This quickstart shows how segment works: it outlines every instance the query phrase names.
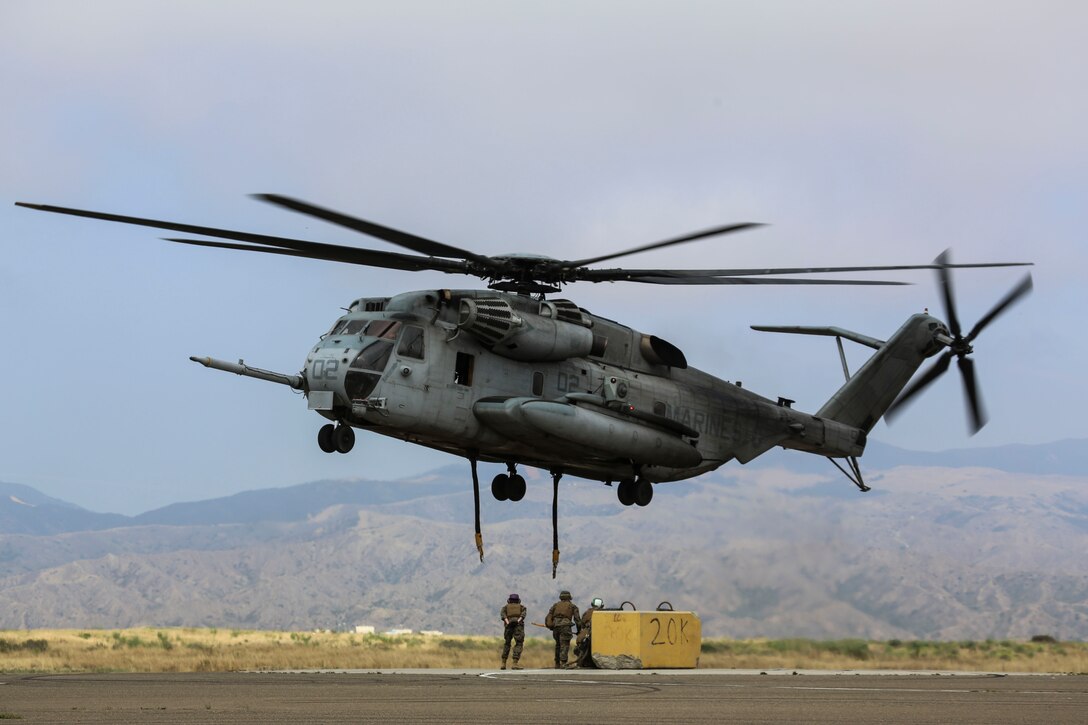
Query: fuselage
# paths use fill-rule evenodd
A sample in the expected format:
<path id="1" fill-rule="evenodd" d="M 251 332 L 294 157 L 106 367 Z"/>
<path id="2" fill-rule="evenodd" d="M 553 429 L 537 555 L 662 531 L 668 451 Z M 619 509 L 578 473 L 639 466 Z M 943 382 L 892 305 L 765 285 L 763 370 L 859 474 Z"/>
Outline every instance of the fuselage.
<path id="1" fill-rule="evenodd" d="M 865 431 L 793 409 L 787 400 L 774 401 L 687 365 L 682 353 L 665 341 L 592 314 L 562 300 L 549 301 L 488 290 L 436 290 L 357 300 L 308 353 L 303 371 L 310 408 L 334 421 L 463 456 L 533 466 L 602 481 L 630 479 L 638 475 L 657 482 L 686 479 L 716 468 L 734 458 L 744 463 L 777 444 L 830 456 L 857 456 L 864 451 Z"/>

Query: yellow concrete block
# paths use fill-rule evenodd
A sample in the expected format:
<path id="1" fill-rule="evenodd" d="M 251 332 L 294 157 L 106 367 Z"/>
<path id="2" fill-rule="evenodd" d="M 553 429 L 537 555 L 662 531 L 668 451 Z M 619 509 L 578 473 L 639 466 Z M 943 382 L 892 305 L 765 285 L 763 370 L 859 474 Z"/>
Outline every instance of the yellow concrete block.
<path id="1" fill-rule="evenodd" d="M 602 610 L 594 613 L 592 621 L 591 652 L 594 663 L 602 669 L 633 669 L 696 668 L 698 664 L 701 647 L 701 623 L 696 613 L 681 611 L 614 611 Z"/>

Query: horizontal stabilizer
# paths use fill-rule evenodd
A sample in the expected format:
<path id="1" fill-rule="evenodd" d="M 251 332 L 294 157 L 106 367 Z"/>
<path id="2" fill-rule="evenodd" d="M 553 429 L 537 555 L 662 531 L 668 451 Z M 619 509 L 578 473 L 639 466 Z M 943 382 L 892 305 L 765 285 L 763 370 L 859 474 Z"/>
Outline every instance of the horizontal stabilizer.
<path id="1" fill-rule="evenodd" d="M 885 342 L 856 332 L 833 326 L 764 326 L 752 325 L 751 329 L 759 331 L 796 334 L 828 336 L 843 338 L 879 350 L 884 346 Z"/>

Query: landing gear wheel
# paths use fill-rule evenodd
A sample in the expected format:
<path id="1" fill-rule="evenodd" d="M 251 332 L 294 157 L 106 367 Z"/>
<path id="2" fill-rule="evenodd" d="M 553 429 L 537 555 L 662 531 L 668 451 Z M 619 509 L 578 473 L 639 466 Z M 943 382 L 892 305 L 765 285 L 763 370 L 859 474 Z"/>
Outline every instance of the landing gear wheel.
<path id="1" fill-rule="evenodd" d="M 625 479 L 620 481 L 617 490 L 617 495 L 621 504 L 625 506 L 630 506 L 635 503 L 636 498 L 635 493 L 635 481 L 630 479 Z"/>
<path id="2" fill-rule="evenodd" d="M 318 444 L 321 450 L 327 453 L 331 453 L 336 451 L 336 447 L 333 440 L 335 429 L 334 424 L 326 424 L 320 428 L 318 435 Z"/>
<path id="3" fill-rule="evenodd" d="M 525 479 L 521 475 L 515 474 L 509 477 L 507 488 L 508 496 L 509 500 L 514 501 L 520 501 L 525 495 L 527 488 Z"/>
<path id="4" fill-rule="evenodd" d="M 653 488 L 651 482 L 644 478 L 639 478 L 633 489 L 635 498 L 635 503 L 641 507 L 647 506 L 651 501 L 653 497 Z"/>
<path id="5" fill-rule="evenodd" d="M 345 454 L 352 450 L 355 442 L 355 435 L 353 429 L 347 425 L 341 425 L 336 427 L 332 437 L 336 452 Z"/>
<path id="6" fill-rule="evenodd" d="M 494 498 L 500 501 L 504 501 L 510 498 L 510 477 L 505 474 L 499 474 L 494 477 L 491 486 L 491 490 Z"/>

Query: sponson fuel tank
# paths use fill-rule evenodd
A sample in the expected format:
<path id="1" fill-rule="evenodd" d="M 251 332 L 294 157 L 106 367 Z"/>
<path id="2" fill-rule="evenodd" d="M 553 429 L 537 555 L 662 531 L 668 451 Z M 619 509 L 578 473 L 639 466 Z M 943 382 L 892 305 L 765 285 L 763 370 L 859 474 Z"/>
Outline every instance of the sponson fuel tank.
<path id="1" fill-rule="evenodd" d="M 528 397 L 481 399 L 474 404 L 473 411 L 477 418 L 487 426 L 511 438 L 528 442 L 544 434 L 571 443 L 590 454 L 627 459 L 639 464 L 676 468 L 694 467 L 702 463 L 702 457 L 696 448 L 675 435 L 638 422 L 625 420 L 579 405 Z"/>

